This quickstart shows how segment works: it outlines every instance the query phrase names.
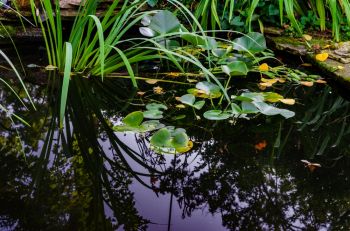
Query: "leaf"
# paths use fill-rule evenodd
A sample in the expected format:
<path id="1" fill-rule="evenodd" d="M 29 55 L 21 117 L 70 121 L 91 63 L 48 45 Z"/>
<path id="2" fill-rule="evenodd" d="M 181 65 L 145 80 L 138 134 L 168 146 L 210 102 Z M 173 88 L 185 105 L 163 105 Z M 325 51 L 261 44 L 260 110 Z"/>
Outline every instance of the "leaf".
<path id="1" fill-rule="evenodd" d="M 158 95 L 163 94 L 165 93 L 162 87 L 158 86 L 154 87 L 153 88 L 153 92 L 156 94 L 160 94 Z"/>
<path id="2" fill-rule="evenodd" d="M 158 2 L 158 0 L 147 0 L 147 4 L 152 7 L 154 7 Z"/>
<path id="3" fill-rule="evenodd" d="M 183 147 L 186 147 L 189 140 L 187 134 L 185 132 L 181 131 L 179 132 L 175 132 L 175 134 L 174 134 L 172 139 L 171 142 L 172 147 L 176 148 L 175 149 Z"/>
<path id="4" fill-rule="evenodd" d="M 232 42 L 234 42 L 233 49 L 237 50 L 238 51 L 242 51 L 246 52 L 257 53 L 265 50 L 266 48 L 266 41 L 264 37 L 261 33 L 253 32 L 251 32 L 246 35 L 236 39 Z"/>
<path id="5" fill-rule="evenodd" d="M 312 40 L 312 36 L 308 35 L 309 34 L 304 34 L 303 37 L 306 41 L 311 41 Z"/>
<path id="6" fill-rule="evenodd" d="M 231 114 L 227 112 L 224 112 L 220 110 L 210 110 L 208 111 L 207 111 L 203 114 L 204 118 L 208 119 L 209 120 L 223 120 L 227 119 L 231 117 Z"/>
<path id="7" fill-rule="evenodd" d="M 264 99 L 265 101 L 272 102 L 272 103 L 280 101 L 282 98 L 283 100 L 283 96 L 277 93 L 273 92 L 265 92 L 263 93 Z"/>
<path id="8" fill-rule="evenodd" d="M 182 147 L 176 148 L 176 151 L 179 153 L 184 153 L 190 151 L 193 147 L 193 143 L 190 139 L 185 147 Z"/>
<path id="9" fill-rule="evenodd" d="M 48 65 L 45 67 L 46 68 L 44 69 L 49 71 L 58 69 L 58 67 L 52 65 Z"/>
<path id="10" fill-rule="evenodd" d="M 188 105 L 193 106 L 193 105 L 195 101 L 195 96 L 191 94 L 188 94 L 181 96 L 179 100 L 184 104 Z"/>
<path id="11" fill-rule="evenodd" d="M 300 84 L 308 87 L 312 87 L 313 86 L 313 82 L 309 81 L 300 81 Z"/>
<path id="12" fill-rule="evenodd" d="M 197 110 L 201 110 L 199 109 L 203 108 L 204 104 L 205 106 L 205 101 L 201 100 L 202 101 L 198 101 L 194 103 L 193 107 L 197 109 Z"/>
<path id="13" fill-rule="evenodd" d="M 177 31 L 179 30 L 181 25 L 179 21 L 174 14 L 167 10 L 162 10 L 158 12 L 152 17 L 149 27 L 149 28 L 157 32 L 161 35 L 164 35 L 168 33 Z"/>
<path id="14" fill-rule="evenodd" d="M 164 109 L 162 110 L 167 110 L 168 108 L 166 105 L 158 103 L 150 103 L 146 105 L 146 109 L 149 110 L 159 110 Z"/>
<path id="15" fill-rule="evenodd" d="M 327 83 L 325 80 L 319 79 L 315 81 L 316 83 L 325 84 Z"/>
<path id="16" fill-rule="evenodd" d="M 162 119 L 163 117 L 163 112 L 158 110 L 146 110 L 148 111 L 144 111 L 143 114 L 144 118 L 153 119 Z"/>
<path id="17" fill-rule="evenodd" d="M 213 83 L 205 81 L 203 81 L 198 83 L 197 82 L 196 87 L 197 89 L 205 91 L 208 95 L 213 94 L 215 94 L 213 95 L 220 93 L 221 95 L 221 91 L 219 86 Z"/>
<path id="18" fill-rule="evenodd" d="M 215 39 L 214 38 L 202 36 L 194 34 L 183 34 L 185 35 L 181 35 L 181 38 L 195 46 L 198 46 L 204 49 L 208 50 L 212 50 L 217 48 L 217 43 Z"/>
<path id="19" fill-rule="evenodd" d="M 254 147 L 257 151 L 261 151 L 265 149 L 267 145 L 267 144 L 266 140 L 262 140 L 262 141 L 257 143 L 257 144 L 254 145 Z"/>
<path id="20" fill-rule="evenodd" d="M 279 101 L 285 104 L 290 105 L 294 105 L 295 103 L 295 99 L 280 99 Z"/>
<path id="21" fill-rule="evenodd" d="M 245 63 L 246 62 L 240 61 L 234 61 L 226 65 L 222 65 L 222 67 L 221 67 L 223 72 L 230 76 L 246 76 L 248 72 L 248 68 Z"/>
<path id="22" fill-rule="evenodd" d="M 148 79 L 144 81 L 147 83 L 150 84 L 155 84 L 159 81 L 155 79 Z"/>
<path id="23" fill-rule="evenodd" d="M 253 101 L 254 106 L 256 106 L 262 114 L 269 115 L 277 115 L 279 114 L 286 118 L 290 118 L 294 116 L 295 114 L 294 112 L 284 109 L 280 109 L 267 104 L 264 102 L 255 102 Z"/>
<path id="24" fill-rule="evenodd" d="M 148 15 L 146 15 L 142 18 L 141 23 L 144 27 L 145 25 L 145 27 L 150 25 L 151 21 L 151 17 Z"/>
<path id="25" fill-rule="evenodd" d="M 122 121 L 124 124 L 130 126 L 135 127 L 139 126 L 142 122 L 144 118 L 144 116 L 143 112 L 139 111 L 136 111 L 129 113 Z"/>
<path id="26" fill-rule="evenodd" d="M 181 104 L 177 104 L 176 107 L 177 108 L 181 108 L 181 109 L 185 108 L 185 105 Z"/>
<path id="27" fill-rule="evenodd" d="M 262 72 L 270 70 L 269 69 L 269 67 L 267 63 L 264 63 L 259 66 L 259 71 L 263 71 Z"/>
<path id="28" fill-rule="evenodd" d="M 170 131 L 166 128 L 162 128 L 152 135 L 150 142 L 153 145 L 159 147 L 167 147 L 169 146 L 169 142 L 171 137 L 171 135 Z"/>
<path id="29" fill-rule="evenodd" d="M 317 54 L 315 57 L 317 61 L 323 62 L 327 60 L 329 55 L 328 53 L 319 53 L 321 54 Z"/>
<path id="30" fill-rule="evenodd" d="M 141 27 L 140 26 L 139 31 L 143 36 L 148 37 L 154 37 L 156 36 L 156 32 L 153 30 L 147 27 Z"/>

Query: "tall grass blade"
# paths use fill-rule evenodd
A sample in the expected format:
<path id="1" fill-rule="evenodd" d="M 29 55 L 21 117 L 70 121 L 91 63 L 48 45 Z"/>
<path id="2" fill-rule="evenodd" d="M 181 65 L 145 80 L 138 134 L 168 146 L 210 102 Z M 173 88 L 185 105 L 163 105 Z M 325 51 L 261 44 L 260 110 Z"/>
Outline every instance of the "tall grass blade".
<path id="1" fill-rule="evenodd" d="M 100 45 L 99 50 L 99 61 L 101 68 L 101 75 L 102 81 L 104 76 L 104 71 L 105 53 L 105 44 L 104 40 L 103 29 L 100 20 L 94 15 L 89 15 L 94 21 L 96 25 L 98 34 L 99 42 Z"/>
<path id="2" fill-rule="evenodd" d="M 131 79 L 133 85 L 136 89 L 138 87 L 137 85 L 137 81 L 136 81 L 134 73 L 130 63 L 128 60 L 128 59 L 122 51 L 116 47 L 113 47 L 118 53 L 122 59 L 126 67 Z"/>
<path id="3" fill-rule="evenodd" d="M 316 6 L 319 18 L 320 18 L 320 27 L 321 31 L 324 31 L 326 28 L 326 19 L 325 6 L 323 0 L 316 0 Z"/>
<path id="4" fill-rule="evenodd" d="M 72 48 L 71 43 L 67 42 L 65 44 L 66 48 L 65 53 L 65 61 L 64 74 L 62 88 L 61 93 L 60 112 L 60 128 L 63 128 L 63 122 L 65 114 L 67 99 L 68 94 L 70 77 L 71 73 L 72 55 Z"/>

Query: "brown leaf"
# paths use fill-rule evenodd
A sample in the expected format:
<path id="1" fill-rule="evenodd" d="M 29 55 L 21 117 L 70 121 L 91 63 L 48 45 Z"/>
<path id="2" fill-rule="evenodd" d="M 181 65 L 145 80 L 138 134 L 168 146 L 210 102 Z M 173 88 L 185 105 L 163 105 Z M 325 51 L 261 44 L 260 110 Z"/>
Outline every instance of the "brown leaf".
<path id="1" fill-rule="evenodd" d="M 279 101 L 285 104 L 290 105 L 294 105 L 295 103 L 295 99 L 291 99 L 287 98 L 285 99 L 280 99 Z"/>
<path id="2" fill-rule="evenodd" d="M 300 84 L 305 86 L 309 87 L 313 86 L 313 82 L 307 81 L 300 81 Z"/>
<path id="3" fill-rule="evenodd" d="M 159 80 L 153 79 L 147 79 L 145 82 L 149 84 L 156 84 L 158 81 Z"/>

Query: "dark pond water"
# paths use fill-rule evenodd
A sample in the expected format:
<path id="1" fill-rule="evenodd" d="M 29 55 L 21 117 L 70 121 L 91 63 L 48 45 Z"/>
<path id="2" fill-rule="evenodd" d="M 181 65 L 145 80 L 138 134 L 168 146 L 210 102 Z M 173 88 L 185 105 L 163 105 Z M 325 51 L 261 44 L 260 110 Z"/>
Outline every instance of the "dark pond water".
<path id="1" fill-rule="evenodd" d="M 60 79 L 53 74 L 43 72 L 38 69 L 35 74 L 28 74 L 27 81 L 37 83 L 27 85 L 36 103 L 37 110 L 27 110 L 5 91 L 1 91 L 1 103 L 8 108 L 12 108 L 32 125 L 31 127 L 11 123 L 6 113 L 1 113 L 0 198 L 0 230 L 204 230 L 350 230 L 350 146 L 349 103 L 328 86 L 324 85 L 305 87 L 286 84 L 280 85 L 276 89 L 286 96 L 298 99 L 295 106 L 282 106 L 296 112 L 296 116 L 287 120 L 279 116 L 268 117 L 261 115 L 249 120 L 215 122 L 195 119 L 192 111 L 176 109 L 171 98 L 182 94 L 179 86 L 157 84 L 165 90 L 164 94 L 158 95 L 153 93 L 152 86 L 141 83 L 141 90 L 147 93 L 142 97 L 132 90 L 128 81 L 106 79 L 102 84 L 99 80 L 75 78 L 71 81 L 65 128 L 60 131 L 58 120 Z M 186 129 L 194 145 L 192 151 L 182 155 L 158 155 L 149 149 L 149 135 L 116 133 L 110 128 L 129 112 L 142 109 L 144 104 L 153 100 L 166 103 L 170 108 L 164 123 Z M 300 160 L 306 160 L 322 165 L 314 170 L 311 164 L 306 167 Z M 245 88 L 256 89 L 256 83 L 244 84 Z M 173 121 L 173 116 L 186 115 L 184 119 Z M 1 75 L 12 76 L 4 71 Z"/>

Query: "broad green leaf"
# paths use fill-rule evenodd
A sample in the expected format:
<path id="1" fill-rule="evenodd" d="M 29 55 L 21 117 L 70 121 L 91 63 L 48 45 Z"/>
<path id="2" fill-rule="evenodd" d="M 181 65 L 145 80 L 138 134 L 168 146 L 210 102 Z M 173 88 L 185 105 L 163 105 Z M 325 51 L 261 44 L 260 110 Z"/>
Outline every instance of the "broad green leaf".
<path id="1" fill-rule="evenodd" d="M 204 118 L 208 119 L 209 120 L 223 120 L 227 119 L 231 117 L 231 114 L 227 112 L 224 112 L 220 110 L 210 110 L 208 111 L 207 111 L 203 114 Z"/>
<path id="2" fill-rule="evenodd" d="M 271 102 L 274 103 L 279 101 L 284 98 L 283 96 L 277 93 L 273 92 L 265 92 L 263 93 L 265 101 Z"/>
<path id="3" fill-rule="evenodd" d="M 259 113 L 259 109 L 253 104 L 250 102 L 243 101 L 241 105 L 242 107 L 242 113 L 247 114 L 252 114 Z"/>
<path id="4" fill-rule="evenodd" d="M 198 46 L 202 48 L 207 50 L 211 50 L 217 48 L 217 43 L 215 39 L 210 37 L 206 37 L 195 34 L 185 34 L 180 37 L 195 46 Z"/>
<path id="5" fill-rule="evenodd" d="M 176 148 L 175 149 L 183 147 L 186 147 L 189 141 L 187 134 L 184 132 L 179 132 L 175 134 L 172 139 L 171 142 L 172 147 Z"/>
<path id="6" fill-rule="evenodd" d="M 284 109 L 280 109 L 267 104 L 264 102 L 252 102 L 259 110 L 262 114 L 269 115 L 277 115 L 279 114 L 286 118 L 289 118 L 294 116 L 295 114 L 294 112 Z"/>
<path id="7" fill-rule="evenodd" d="M 234 61 L 226 65 L 222 65 L 222 71 L 228 75 L 231 76 L 246 76 L 248 72 L 249 71 L 247 66 L 246 65 L 243 61 Z"/>
<path id="8" fill-rule="evenodd" d="M 160 109 L 166 110 L 168 109 L 166 105 L 157 103 L 150 103 L 146 105 L 146 109 L 149 110 L 162 110 Z"/>
<path id="9" fill-rule="evenodd" d="M 196 83 L 196 87 L 197 89 L 205 91 L 206 93 L 207 94 L 211 96 L 212 95 L 216 95 L 220 94 L 221 96 L 221 90 L 219 86 L 213 83 L 205 81 L 204 81 Z"/>
<path id="10" fill-rule="evenodd" d="M 135 111 L 130 113 L 121 121 L 124 123 L 124 124 L 132 127 L 136 127 L 139 126 L 142 122 L 144 118 L 143 112 L 139 111 Z"/>
<path id="11" fill-rule="evenodd" d="M 195 101 L 195 96 L 191 94 L 187 94 L 180 97 L 180 102 L 182 102 L 184 104 L 188 105 L 193 106 L 193 105 Z"/>
<path id="12" fill-rule="evenodd" d="M 150 141 L 151 144 L 158 147 L 169 147 L 169 142 L 171 138 L 171 134 L 169 130 L 166 128 L 162 128 L 153 134 Z"/>
<path id="13" fill-rule="evenodd" d="M 244 51 L 252 53 L 257 53 L 265 50 L 266 48 L 266 41 L 264 37 L 261 33 L 253 32 L 251 32 L 246 35 L 241 37 L 234 40 L 234 44 L 233 48 L 238 51 Z"/>
<path id="14" fill-rule="evenodd" d="M 150 29 L 151 29 L 157 32 L 161 35 L 164 35 L 168 33 L 177 31 L 179 30 L 181 25 L 179 21 L 174 14 L 167 10 L 161 10 L 152 17 L 150 25 L 149 24 Z"/>
<path id="15" fill-rule="evenodd" d="M 152 7 L 154 7 L 158 2 L 158 0 L 147 0 L 147 4 Z"/>
<path id="16" fill-rule="evenodd" d="M 162 119 L 163 117 L 163 112 L 158 110 L 146 110 L 148 111 L 144 111 L 143 114 L 144 118 L 151 119 Z"/>
<path id="17" fill-rule="evenodd" d="M 203 101 L 198 101 L 194 103 L 193 107 L 197 109 L 198 111 L 199 109 L 200 111 L 201 107 L 202 109 L 205 103 L 205 101 L 201 100 Z"/>

